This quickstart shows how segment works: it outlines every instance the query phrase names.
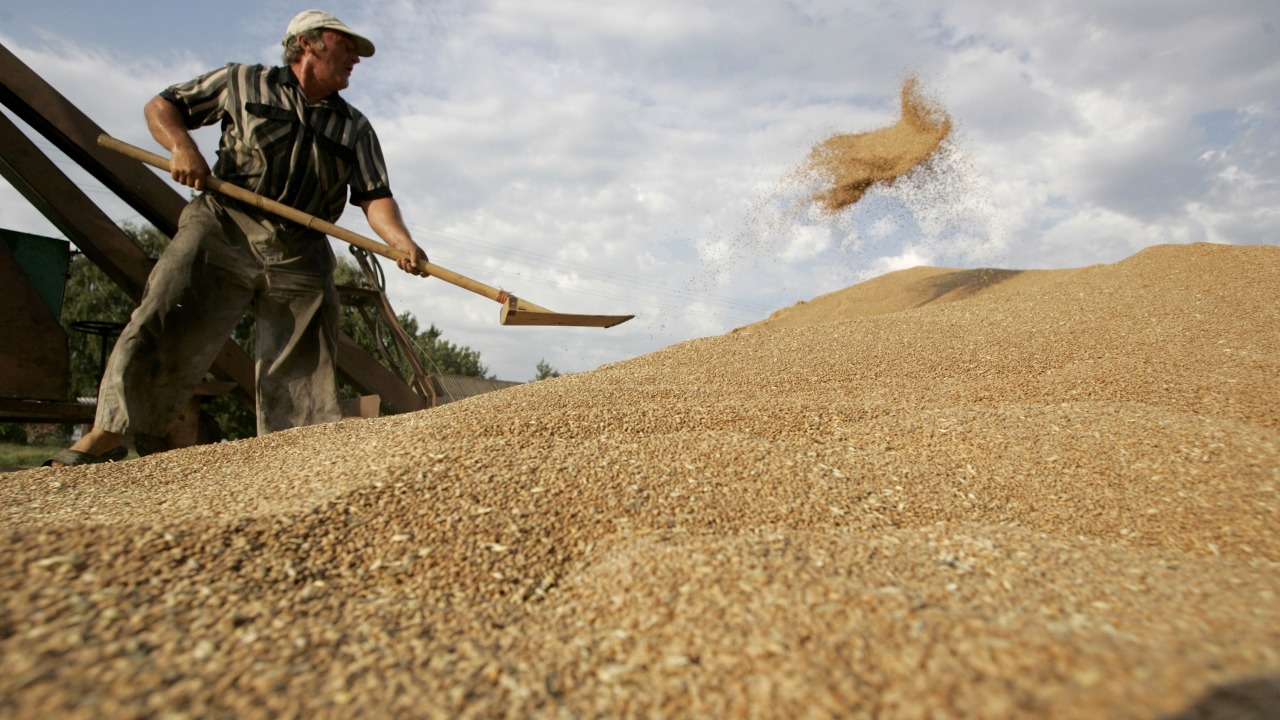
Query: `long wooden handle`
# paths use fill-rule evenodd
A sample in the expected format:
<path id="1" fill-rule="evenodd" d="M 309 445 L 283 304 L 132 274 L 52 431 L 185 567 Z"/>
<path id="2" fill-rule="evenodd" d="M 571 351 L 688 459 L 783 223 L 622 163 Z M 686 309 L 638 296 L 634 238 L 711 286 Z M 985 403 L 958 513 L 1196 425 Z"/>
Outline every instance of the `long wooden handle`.
<path id="1" fill-rule="evenodd" d="M 314 216 L 209 175 L 207 179 L 208 188 L 303 226 L 329 235 L 372 253 L 397 261 L 407 257 L 407 253 Z M 419 267 L 430 275 L 500 303 L 509 304 L 510 298 L 515 300 L 515 311 L 554 312 L 519 298 L 513 298 L 505 292 L 427 261 L 419 261 Z M 119 140 L 102 133 L 98 139 L 98 145 L 170 173 L 170 162 L 163 157 Z"/>

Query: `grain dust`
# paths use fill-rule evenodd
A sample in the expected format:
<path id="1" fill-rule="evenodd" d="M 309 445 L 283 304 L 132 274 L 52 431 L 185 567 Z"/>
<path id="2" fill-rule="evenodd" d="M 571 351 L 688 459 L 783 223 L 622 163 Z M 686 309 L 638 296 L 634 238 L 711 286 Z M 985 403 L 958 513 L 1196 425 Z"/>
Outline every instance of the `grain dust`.
<path id="1" fill-rule="evenodd" d="M 908 78 L 901 89 L 901 118 L 894 125 L 863 133 L 833 135 L 812 148 L 802 173 L 814 173 L 825 180 L 823 188 L 812 199 L 828 212 L 833 214 L 859 201 L 873 185 L 891 185 L 895 180 L 916 170 L 931 158 L 951 132 L 952 122 L 943 108 L 924 94 L 916 78 Z"/>
<path id="2" fill-rule="evenodd" d="M 0 484 L 0 714 L 6 717 L 848 717 L 1119 718 L 1276 717 L 1280 705 L 1280 304 L 1280 247 L 1201 245 L 1153 247 L 1114 265 L 1039 272 L 914 268 L 811 300 L 730 334 L 681 343 L 649 355 L 412 414 L 292 430 L 258 439 L 180 450 L 113 465 L 11 473 Z"/>

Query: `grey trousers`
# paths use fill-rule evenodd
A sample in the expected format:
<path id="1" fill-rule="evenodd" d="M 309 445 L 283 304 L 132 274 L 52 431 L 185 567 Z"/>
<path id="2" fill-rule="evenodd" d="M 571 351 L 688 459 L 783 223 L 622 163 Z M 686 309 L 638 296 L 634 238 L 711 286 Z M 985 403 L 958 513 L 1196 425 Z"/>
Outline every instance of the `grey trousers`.
<path id="1" fill-rule="evenodd" d="M 251 308 L 256 314 L 255 365 L 258 434 L 341 419 L 335 373 L 340 302 L 331 276 L 336 260 L 325 236 L 293 225 L 281 224 L 207 193 L 193 200 L 183 211 L 178 230 L 151 273 L 142 300 L 115 344 L 100 387 L 95 426 L 114 433 L 165 434 L 245 312 Z"/>

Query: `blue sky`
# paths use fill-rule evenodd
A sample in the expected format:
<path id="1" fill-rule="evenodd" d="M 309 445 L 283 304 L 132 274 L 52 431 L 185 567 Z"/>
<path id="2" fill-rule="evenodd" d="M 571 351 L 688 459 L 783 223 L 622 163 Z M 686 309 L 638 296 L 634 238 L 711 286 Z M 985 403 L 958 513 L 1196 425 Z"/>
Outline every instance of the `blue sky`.
<path id="1" fill-rule="evenodd" d="M 491 371 L 502 379 L 529 380 L 541 359 L 564 372 L 583 371 L 760 320 L 770 312 L 893 270 L 919 265 L 1029 269 L 1074 267 L 1120 260 L 1149 245 L 1198 241 L 1278 244 L 1280 223 L 1280 6 L 1273 1 L 1049 0 L 1018 8 L 1007 2 L 665 1 L 598 3 L 562 0 L 333 2 L 323 6 L 375 41 L 379 53 L 357 66 L 347 97 L 376 123 L 408 225 L 435 262 L 566 313 L 637 313 L 636 320 L 609 330 L 503 328 L 496 304 L 439 282 L 388 273 L 392 304 L 442 328 L 448 340 L 479 350 Z M 303 6 L 274 0 L 197 5 L 169 2 L 98 3 L 2 0 L 0 41 L 112 134 L 151 149 L 140 107 L 161 88 L 230 61 L 277 63 L 283 27 Z M 837 217 L 822 217 L 804 201 L 812 187 L 794 175 L 811 147 L 832 134 L 873 130 L 896 121 L 899 87 L 912 74 L 949 113 L 957 128 L 934 173 L 877 190 Z M 0 227 L 57 236 L 57 230 L 0 180 Z M 38 137 L 39 143 L 119 222 L 138 218 Z M 340 224 L 372 235 L 353 207 Z M 203 129 L 196 137 L 211 156 L 215 136 Z"/>

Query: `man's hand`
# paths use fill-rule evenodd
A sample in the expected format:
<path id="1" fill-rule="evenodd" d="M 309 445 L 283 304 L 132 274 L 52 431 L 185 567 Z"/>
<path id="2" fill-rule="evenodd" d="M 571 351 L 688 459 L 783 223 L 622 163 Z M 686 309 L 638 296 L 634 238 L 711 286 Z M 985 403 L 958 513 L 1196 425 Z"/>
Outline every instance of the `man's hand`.
<path id="1" fill-rule="evenodd" d="M 397 261 L 397 266 L 405 272 L 423 277 L 429 276 L 429 273 L 420 267 L 420 264 L 428 261 L 426 253 L 415 243 L 410 241 L 407 247 L 398 247 L 407 254 Z"/>
<path id="2" fill-rule="evenodd" d="M 426 253 L 414 241 L 405 225 L 397 202 L 393 196 L 363 201 L 360 205 L 364 211 L 371 227 L 389 246 L 404 252 L 406 256 L 397 261 L 397 266 L 405 272 L 423 277 L 429 277 L 429 273 L 420 266 L 428 261 Z"/>
<path id="3" fill-rule="evenodd" d="M 171 176 L 176 182 L 203 192 L 206 188 L 206 182 L 211 173 L 209 166 L 197 148 L 179 145 L 172 155 L 170 162 Z"/>

